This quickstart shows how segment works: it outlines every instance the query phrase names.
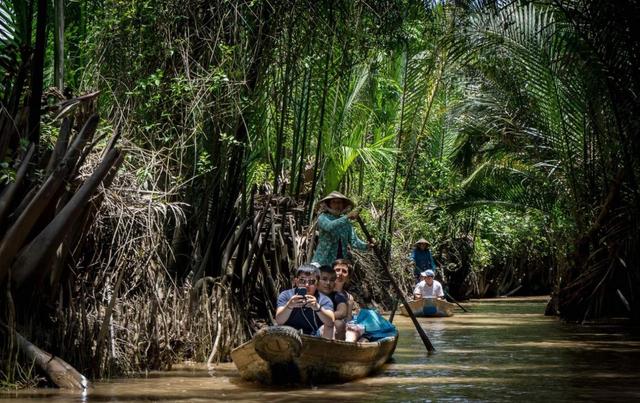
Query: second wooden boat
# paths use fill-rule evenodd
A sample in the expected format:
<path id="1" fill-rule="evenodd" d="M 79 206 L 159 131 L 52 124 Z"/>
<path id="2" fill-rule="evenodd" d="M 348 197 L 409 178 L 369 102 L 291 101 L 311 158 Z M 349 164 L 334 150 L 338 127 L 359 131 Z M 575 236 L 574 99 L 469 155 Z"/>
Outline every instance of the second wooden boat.
<path id="1" fill-rule="evenodd" d="M 442 300 L 431 298 L 425 298 L 414 300 L 409 302 L 409 306 L 416 317 L 448 317 L 454 315 L 455 304 Z M 407 309 L 404 305 L 401 305 L 401 314 L 407 316 L 408 316 Z"/>
<path id="2" fill-rule="evenodd" d="M 348 342 L 328 339 L 300 334 L 294 329 L 287 326 L 272 326 L 260 330 L 252 339 L 233 350 L 231 356 L 243 379 L 268 384 L 311 384 L 344 382 L 364 377 L 376 371 L 388 361 L 396 348 L 397 336 L 389 337 L 373 342 Z"/>

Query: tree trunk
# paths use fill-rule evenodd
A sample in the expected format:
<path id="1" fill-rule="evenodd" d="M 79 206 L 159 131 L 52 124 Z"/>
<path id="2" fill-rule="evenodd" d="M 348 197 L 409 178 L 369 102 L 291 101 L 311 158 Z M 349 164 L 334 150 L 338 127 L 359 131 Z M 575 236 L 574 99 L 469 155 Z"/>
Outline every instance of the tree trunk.
<path id="1" fill-rule="evenodd" d="M 39 143 L 40 129 L 41 105 L 41 101 L 43 90 L 43 80 L 44 58 L 46 50 L 46 43 L 47 37 L 46 33 L 47 23 L 47 0 L 38 0 L 35 51 L 33 57 L 31 76 L 31 94 L 29 102 L 28 138 L 32 143 Z"/>
<path id="2" fill-rule="evenodd" d="M 7 327 L 4 323 L 0 322 L 0 327 L 6 331 L 12 333 L 13 337 L 17 342 L 18 346 L 26 356 L 28 360 L 36 363 L 59 388 L 85 390 L 89 387 L 89 382 L 87 378 L 81 374 L 69 364 L 60 358 L 53 355 L 42 350 L 30 342 L 16 331 Z"/>
<path id="3" fill-rule="evenodd" d="M 62 93 L 64 90 L 64 15 L 64 0 L 54 0 L 54 12 L 55 16 L 54 21 L 54 74 L 54 84 Z"/>

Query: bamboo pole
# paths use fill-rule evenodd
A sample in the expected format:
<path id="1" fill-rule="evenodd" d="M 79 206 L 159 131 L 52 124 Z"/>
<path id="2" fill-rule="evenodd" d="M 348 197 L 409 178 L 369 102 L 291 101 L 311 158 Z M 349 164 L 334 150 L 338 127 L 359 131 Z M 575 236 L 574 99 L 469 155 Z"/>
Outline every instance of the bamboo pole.
<path id="1" fill-rule="evenodd" d="M 391 282 L 394 289 L 400 301 L 408 308 L 409 305 L 404 295 L 397 282 L 392 275 L 385 260 L 376 244 L 374 245 L 373 250 L 387 276 Z M 419 323 L 411 309 L 406 309 L 410 317 L 428 352 L 433 352 L 435 350 L 426 333 Z M 367 239 L 371 242 L 373 238 L 368 231 L 364 222 L 360 216 L 357 216 L 357 220 L 363 231 Z"/>

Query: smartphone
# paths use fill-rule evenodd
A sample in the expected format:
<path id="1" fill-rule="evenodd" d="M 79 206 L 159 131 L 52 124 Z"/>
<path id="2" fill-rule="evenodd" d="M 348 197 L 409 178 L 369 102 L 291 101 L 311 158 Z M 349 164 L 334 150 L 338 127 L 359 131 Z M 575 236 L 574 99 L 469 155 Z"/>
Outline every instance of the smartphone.
<path id="1" fill-rule="evenodd" d="M 307 289 L 304 287 L 299 287 L 295 289 L 295 294 L 298 295 L 302 296 L 306 296 L 307 292 Z"/>

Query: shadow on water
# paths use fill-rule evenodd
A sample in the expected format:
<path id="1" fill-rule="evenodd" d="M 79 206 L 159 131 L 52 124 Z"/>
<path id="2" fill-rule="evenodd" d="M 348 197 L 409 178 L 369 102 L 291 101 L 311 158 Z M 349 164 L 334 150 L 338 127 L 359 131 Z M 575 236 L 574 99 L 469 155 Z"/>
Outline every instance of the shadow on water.
<path id="1" fill-rule="evenodd" d="M 267 387 L 242 381 L 232 363 L 222 364 L 209 371 L 202 365 L 185 365 L 171 371 L 150 373 L 143 378 L 119 379 L 98 383 L 85 395 L 49 389 L 28 390 L 13 392 L 0 392 L 0 400 L 21 401 L 64 401 L 81 402 L 122 401 L 133 402 L 156 401 L 295 401 L 303 400 L 324 401 L 540 401 L 627 401 L 640 399 L 640 337 L 637 330 L 615 326 L 579 326 L 560 322 L 543 316 L 545 301 L 540 299 L 478 301 L 469 303 L 470 313 L 456 312 L 456 316 L 449 318 L 426 318 L 420 319 L 437 351 L 429 356 L 408 318 L 396 316 L 401 336 L 392 361 L 375 376 L 346 384 L 293 388 Z"/>

